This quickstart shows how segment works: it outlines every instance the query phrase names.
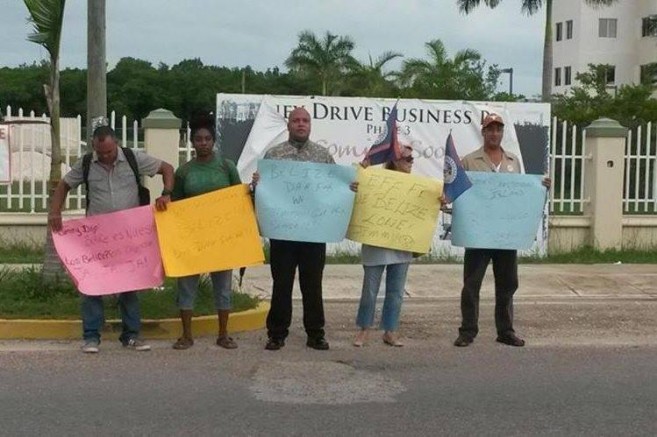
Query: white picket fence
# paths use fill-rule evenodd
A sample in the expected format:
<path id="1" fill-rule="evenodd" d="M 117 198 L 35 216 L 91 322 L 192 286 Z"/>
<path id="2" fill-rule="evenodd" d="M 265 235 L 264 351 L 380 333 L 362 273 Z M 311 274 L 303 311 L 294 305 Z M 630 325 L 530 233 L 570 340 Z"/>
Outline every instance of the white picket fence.
<path id="1" fill-rule="evenodd" d="M 50 132 L 49 119 L 45 114 L 37 115 L 32 111 L 28 113 L 20 109 L 13 113 L 11 106 L 7 106 L 5 114 L 5 122 L 21 121 L 21 124 L 10 124 L 11 148 L 10 152 L 13 184 L 0 187 L 0 212 L 25 212 L 36 213 L 45 211 L 47 207 L 48 178 L 50 171 Z M 74 118 L 61 118 L 62 175 L 88 150 L 83 133 L 82 120 L 80 115 Z M 113 110 L 109 117 L 111 127 L 115 129 L 123 146 L 138 149 L 144 146 L 139 140 L 142 130 L 137 120 L 129 122 L 126 116 L 118 117 Z M 70 192 L 66 200 L 66 209 L 84 209 L 85 189 L 81 186 Z M 183 160 L 191 160 L 192 152 L 191 142 L 187 141 L 185 145 L 179 148 Z M 188 127 L 186 138 L 190 138 Z"/>
<path id="2" fill-rule="evenodd" d="M 589 200 L 583 191 L 584 181 L 584 162 L 588 156 L 586 145 L 586 130 L 553 118 L 551 127 L 550 168 L 552 181 L 550 213 L 555 215 L 564 214 L 582 213 L 584 206 Z M 653 127 L 654 123 L 650 122 L 627 132 L 625 153 L 623 209 L 625 214 L 657 214 L 657 141 Z"/>
<path id="3" fill-rule="evenodd" d="M 14 184 L 0 187 L 0 212 L 41 212 L 47 209 L 47 181 L 50 168 L 50 134 L 47 115 L 37 116 L 32 112 L 25 114 L 21 108 L 15 114 L 8 105 L 5 114 L 6 121 L 22 120 L 35 122 L 35 124 L 17 124 L 11 126 L 13 166 L 12 177 Z M 583 164 L 587 157 L 585 130 L 553 118 L 551 129 L 550 158 L 550 172 L 553 183 L 550 195 L 550 213 L 554 215 L 567 214 L 581 214 L 588 200 L 583 192 L 584 175 Z M 626 140 L 624 196 L 623 200 L 624 212 L 628 214 L 644 214 L 657 213 L 657 142 L 652 122 L 629 131 Z M 62 150 L 64 161 L 63 172 L 88 150 L 82 135 L 81 117 L 62 119 Z M 129 122 L 125 116 L 117 118 L 115 112 L 110 112 L 110 124 L 115 129 L 125 147 L 140 148 L 140 127 L 138 121 Z M 83 209 L 84 191 L 81 186 L 68 195 L 66 207 L 70 209 Z M 184 144 L 179 149 L 181 162 L 187 162 L 192 156 L 189 128 L 187 126 Z"/>

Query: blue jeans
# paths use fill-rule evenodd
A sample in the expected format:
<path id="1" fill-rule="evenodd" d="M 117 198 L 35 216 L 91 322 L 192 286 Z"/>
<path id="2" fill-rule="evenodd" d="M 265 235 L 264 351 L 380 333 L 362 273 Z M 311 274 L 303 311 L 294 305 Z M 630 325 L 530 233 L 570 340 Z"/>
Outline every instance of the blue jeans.
<path id="1" fill-rule="evenodd" d="M 89 296 L 83 295 L 81 301 L 81 311 L 83 330 L 83 339 L 86 341 L 95 341 L 100 342 L 100 332 L 105 322 L 103 300 L 101 296 Z M 126 292 L 118 294 L 118 304 L 122 320 L 122 332 L 119 339 L 125 345 L 130 339 L 139 337 L 140 325 L 140 313 L 139 302 L 137 292 Z"/>
<path id="2" fill-rule="evenodd" d="M 395 331 L 398 327 L 401 308 L 404 290 L 409 263 L 371 266 L 363 266 L 364 270 L 364 275 L 362 292 L 356 321 L 356 325 L 363 329 L 371 327 L 374 323 L 374 319 L 376 300 L 380 285 L 383 272 L 386 268 L 386 290 L 380 326 L 384 331 Z"/>
<path id="3" fill-rule="evenodd" d="M 210 275 L 214 294 L 215 308 L 218 310 L 231 310 L 232 274 L 232 270 L 211 272 Z M 183 310 L 192 310 L 194 307 L 194 303 L 197 292 L 200 275 L 192 275 L 178 278 L 177 282 L 178 296 L 177 300 L 179 308 Z"/>

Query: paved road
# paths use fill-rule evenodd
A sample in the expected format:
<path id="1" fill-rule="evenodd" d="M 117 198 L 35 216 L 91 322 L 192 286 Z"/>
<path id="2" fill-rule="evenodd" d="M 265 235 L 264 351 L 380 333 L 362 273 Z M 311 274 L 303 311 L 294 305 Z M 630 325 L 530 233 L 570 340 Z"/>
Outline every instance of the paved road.
<path id="1" fill-rule="evenodd" d="M 155 342 L 153 352 L 139 353 L 123 350 L 116 344 L 103 343 L 100 355 L 86 357 L 77 351 L 78 342 L 0 342 L 0 435 L 187 435 L 194 433 L 233 435 L 378 435 L 560 435 L 656 435 L 657 423 L 657 299 L 544 297 L 518 300 L 515 325 L 528 342 L 526 348 L 513 348 L 495 343 L 491 299 L 486 299 L 481 310 L 481 334 L 471 347 L 462 349 L 451 346 L 458 324 L 458 299 L 408 299 L 404 305 L 401 329 L 407 346 L 393 349 L 382 344 L 377 334 L 365 348 L 357 349 L 350 346 L 356 302 L 329 301 L 327 305 L 328 335 L 332 349 L 326 353 L 306 349 L 300 326 L 298 301 L 292 333 L 285 348 L 278 352 L 264 351 L 265 333 L 255 332 L 236 335 L 241 348 L 229 352 L 212 345 L 213 338 L 200 338 L 190 351 L 172 351 L 169 342 Z"/>

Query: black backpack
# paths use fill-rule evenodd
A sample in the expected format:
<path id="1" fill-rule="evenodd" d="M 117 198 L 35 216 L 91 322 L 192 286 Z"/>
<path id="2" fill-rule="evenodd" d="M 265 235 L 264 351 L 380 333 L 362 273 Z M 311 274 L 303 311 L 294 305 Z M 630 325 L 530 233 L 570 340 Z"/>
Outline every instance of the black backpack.
<path id="1" fill-rule="evenodd" d="M 150 191 L 141 184 L 138 167 L 134 153 L 131 149 L 122 147 L 125 157 L 135 176 L 138 188 L 139 203 L 141 206 L 150 204 Z M 91 152 L 84 155 L 82 164 L 83 176 L 83 181 L 85 185 L 86 193 L 86 209 L 88 210 L 90 202 L 89 197 L 89 189 L 88 178 L 92 156 Z"/>

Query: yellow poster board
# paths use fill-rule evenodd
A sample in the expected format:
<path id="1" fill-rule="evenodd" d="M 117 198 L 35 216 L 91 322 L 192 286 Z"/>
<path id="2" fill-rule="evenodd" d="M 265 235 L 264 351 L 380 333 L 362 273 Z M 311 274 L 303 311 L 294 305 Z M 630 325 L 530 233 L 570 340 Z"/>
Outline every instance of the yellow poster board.
<path id="1" fill-rule="evenodd" d="M 440 199 L 443 187 L 443 181 L 390 170 L 370 168 L 364 169 L 359 167 L 357 178 L 359 184 L 352 215 L 347 235 L 348 239 L 375 246 L 422 253 L 429 252 L 440 209 Z"/>
<path id="2" fill-rule="evenodd" d="M 177 277 L 209 272 L 225 270 L 263 263 L 264 257 L 253 206 L 247 185 L 238 185 L 167 204 L 167 211 L 156 212 L 155 217 L 161 254 L 166 276 Z"/>

